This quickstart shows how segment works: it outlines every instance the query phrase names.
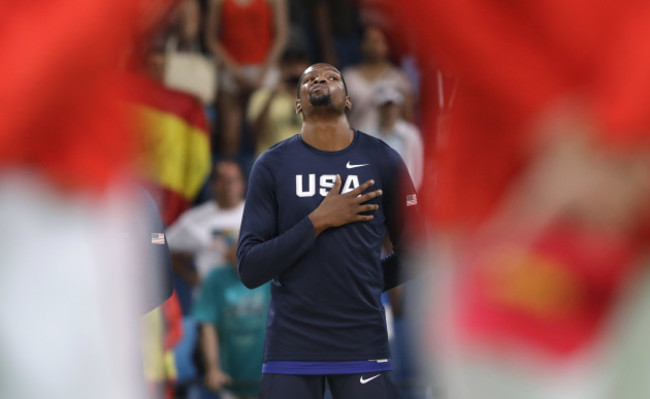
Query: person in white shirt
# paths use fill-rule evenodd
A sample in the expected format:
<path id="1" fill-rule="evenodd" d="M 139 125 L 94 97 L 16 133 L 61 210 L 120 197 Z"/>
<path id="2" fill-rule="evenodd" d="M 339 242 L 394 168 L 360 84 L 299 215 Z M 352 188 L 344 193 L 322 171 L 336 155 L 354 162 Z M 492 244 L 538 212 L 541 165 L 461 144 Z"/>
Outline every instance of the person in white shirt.
<path id="1" fill-rule="evenodd" d="M 392 148 L 398 152 L 405 162 L 416 189 L 418 189 L 422 181 L 424 152 L 423 141 L 419 129 L 413 124 L 406 121 L 401 117 L 403 104 L 405 99 L 401 91 L 394 86 L 389 84 L 385 84 L 377 88 L 374 95 L 378 116 L 378 121 L 374 128 L 368 129 L 367 133 L 379 138 L 388 144 Z"/>
<path id="2" fill-rule="evenodd" d="M 206 276 L 214 267 L 223 264 L 228 252 L 234 249 L 243 212 L 245 183 L 240 165 L 233 161 L 224 160 L 215 164 L 212 181 L 214 194 L 214 199 L 192 208 L 183 213 L 176 222 L 167 229 L 167 237 L 174 264 L 174 270 L 182 278 L 193 286 L 197 287 L 201 279 Z M 191 262 L 194 262 L 195 270 L 191 268 Z"/>
<path id="3" fill-rule="evenodd" d="M 361 49 L 364 59 L 360 64 L 346 68 L 342 71 L 345 79 L 350 97 L 354 99 L 354 103 L 348 114 L 349 121 L 353 128 L 366 132 L 372 129 L 377 123 L 379 119 L 379 114 L 375 105 L 374 96 L 378 88 L 389 83 L 399 90 L 403 97 L 401 105 L 401 111 L 405 120 L 414 121 L 414 103 L 413 88 L 406 73 L 400 68 L 394 65 L 390 59 L 390 48 L 386 35 L 378 27 L 368 26 L 364 32 Z"/>

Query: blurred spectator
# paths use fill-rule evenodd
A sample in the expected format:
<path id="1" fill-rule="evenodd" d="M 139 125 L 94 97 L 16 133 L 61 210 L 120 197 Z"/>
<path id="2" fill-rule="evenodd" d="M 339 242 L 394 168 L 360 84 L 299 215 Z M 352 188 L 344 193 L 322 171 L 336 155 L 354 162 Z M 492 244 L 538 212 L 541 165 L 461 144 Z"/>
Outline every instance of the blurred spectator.
<path id="1" fill-rule="evenodd" d="M 198 376 L 193 357 L 197 344 L 197 337 L 194 330 L 197 326 L 196 321 L 191 315 L 194 300 L 200 292 L 201 281 L 208 276 L 213 268 L 223 265 L 231 249 L 232 238 L 236 237 L 243 213 L 245 184 L 240 166 L 232 161 L 223 160 L 215 164 L 211 181 L 214 198 L 188 210 L 172 225 L 167 230 L 167 236 L 172 254 L 173 266 L 176 275 L 175 286 L 179 292 L 184 318 L 183 323 L 190 331 L 186 334 L 175 352 L 180 383 L 190 391 L 194 389 L 194 380 Z"/>
<path id="2" fill-rule="evenodd" d="M 279 142 L 299 133 L 301 129 L 302 117 L 295 112 L 295 96 L 301 74 L 310 65 L 303 53 L 298 51 L 288 50 L 284 54 L 280 63 L 281 78 L 273 89 L 260 88 L 252 96 L 248 108 L 248 119 L 257 142 L 256 149 L 257 155 Z"/>
<path id="3" fill-rule="evenodd" d="M 378 113 L 374 99 L 375 93 L 381 85 L 390 84 L 399 90 L 404 98 L 401 108 L 404 119 L 408 121 L 413 121 L 413 106 L 412 89 L 407 76 L 402 70 L 394 66 L 389 59 L 390 54 L 387 40 L 383 32 L 378 28 L 371 26 L 365 29 L 361 47 L 364 59 L 361 63 L 353 67 L 346 68 L 343 72 L 347 85 L 349 94 L 353 100 L 352 108 L 349 114 L 350 123 L 353 128 L 368 132 L 378 125 Z"/>
<path id="4" fill-rule="evenodd" d="M 201 8 L 198 0 L 179 0 L 171 17 L 170 35 L 174 38 L 175 50 L 181 51 L 200 52 L 200 43 L 201 15 Z"/>
<path id="5" fill-rule="evenodd" d="M 217 151 L 222 154 L 231 156 L 239 154 L 242 125 L 248 100 L 252 92 L 263 85 L 269 77 L 285 47 L 288 34 L 288 14 L 286 0 L 212 0 L 208 17 L 206 32 L 206 41 L 209 49 L 214 55 L 220 66 L 220 82 L 217 102 L 219 127 L 218 132 L 219 141 Z"/>
<path id="6" fill-rule="evenodd" d="M 321 51 L 315 57 L 318 62 L 324 62 L 335 66 L 341 70 L 360 61 L 360 48 L 361 26 L 359 21 L 358 8 L 355 1 L 343 0 L 312 0 L 307 3 L 311 8 L 312 25 L 315 29 L 316 43 L 315 48 Z"/>
<path id="7" fill-rule="evenodd" d="M 226 263 L 213 270 L 203 282 L 200 295 L 192 313 L 200 324 L 200 346 L 205 368 L 204 386 L 208 389 L 215 392 L 221 392 L 221 399 L 253 399 L 258 397 L 262 373 L 262 359 L 265 335 L 266 318 L 270 296 L 269 283 L 249 291 L 241 282 L 236 271 L 236 237 L 228 236 L 230 248 L 226 258 Z"/>
<path id="8" fill-rule="evenodd" d="M 287 4 L 289 20 L 288 35 L 286 48 L 304 52 L 309 60 L 311 61 L 311 51 L 312 47 L 309 43 L 310 38 L 308 33 L 311 28 L 310 19 L 311 11 L 307 1 L 303 0 L 287 0 Z"/>
<path id="9" fill-rule="evenodd" d="M 375 96 L 375 103 L 378 109 L 379 120 L 377 126 L 367 132 L 381 139 L 398 152 L 406 164 L 410 175 L 417 190 L 422 182 L 423 164 L 423 142 L 418 129 L 416 126 L 404 120 L 401 115 L 402 106 L 404 102 L 404 97 L 399 90 L 392 86 L 388 85 L 380 86 Z"/>
<path id="10" fill-rule="evenodd" d="M 245 183 L 240 166 L 235 162 L 223 160 L 215 164 L 212 182 L 214 193 L 214 200 L 206 202 L 188 210 L 172 225 L 167 229 L 167 235 L 176 273 L 192 286 L 198 286 L 200 280 L 206 277 L 213 268 L 223 264 L 230 249 L 229 237 L 236 236 L 240 225 L 244 204 L 244 195 Z"/>
<path id="11" fill-rule="evenodd" d="M 169 19 L 169 23 L 165 32 L 161 33 L 159 47 L 164 48 L 165 54 L 164 82 L 166 86 L 198 97 L 204 104 L 212 106 L 216 96 L 217 84 L 217 72 L 216 63 L 212 58 L 203 54 L 201 41 L 202 23 L 201 5 L 198 0 L 180 0 Z"/>

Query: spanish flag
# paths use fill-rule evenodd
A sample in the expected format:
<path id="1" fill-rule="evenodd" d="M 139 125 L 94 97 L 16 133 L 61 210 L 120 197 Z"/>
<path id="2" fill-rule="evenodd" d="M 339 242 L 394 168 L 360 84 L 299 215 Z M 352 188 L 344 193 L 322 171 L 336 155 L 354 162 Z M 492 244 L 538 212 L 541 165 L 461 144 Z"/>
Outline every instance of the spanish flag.
<path id="1" fill-rule="evenodd" d="M 160 208 L 163 221 L 166 225 L 171 224 L 191 203 L 196 196 L 211 170 L 210 144 L 209 130 L 203 106 L 199 100 L 191 95 L 165 87 L 162 83 L 143 76 L 134 76 L 129 95 L 133 111 L 134 123 L 140 139 L 140 155 L 136 168 L 147 185 L 151 186 L 155 198 Z"/>

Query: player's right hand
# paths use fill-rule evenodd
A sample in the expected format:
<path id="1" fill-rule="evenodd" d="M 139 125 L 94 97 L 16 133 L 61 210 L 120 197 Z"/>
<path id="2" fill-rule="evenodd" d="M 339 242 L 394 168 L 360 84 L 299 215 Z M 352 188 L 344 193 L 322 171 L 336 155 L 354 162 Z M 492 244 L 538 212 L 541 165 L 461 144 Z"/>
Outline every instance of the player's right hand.
<path id="1" fill-rule="evenodd" d="M 340 194 L 341 182 L 340 175 L 337 175 L 334 185 L 322 202 L 309 216 L 317 236 L 323 231 L 330 227 L 335 227 L 354 222 L 369 221 L 375 217 L 370 214 L 361 214 L 365 212 L 374 212 L 380 207 L 376 204 L 368 204 L 367 202 L 383 194 L 381 190 L 375 190 L 363 193 L 375 184 L 374 180 L 368 180 L 353 190 L 344 194 Z"/>
<path id="2" fill-rule="evenodd" d="M 211 369 L 206 372 L 205 378 L 205 384 L 208 389 L 218 393 L 222 389 L 224 385 L 229 385 L 233 382 L 230 376 L 219 369 Z"/>

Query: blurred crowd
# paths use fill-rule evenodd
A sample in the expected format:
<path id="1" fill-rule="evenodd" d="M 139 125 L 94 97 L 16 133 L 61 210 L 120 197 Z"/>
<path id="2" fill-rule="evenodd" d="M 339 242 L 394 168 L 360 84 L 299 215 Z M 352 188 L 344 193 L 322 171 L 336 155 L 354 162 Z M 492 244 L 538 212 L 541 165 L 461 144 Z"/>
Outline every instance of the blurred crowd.
<path id="1" fill-rule="evenodd" d="M 387 139 L 411 159 L 412 172 L 421 179 L 422 157 L 414 148 L 422 147 L 417 129 L 419 72 L 411 49 L 391 33 L 393 25 L 375 2 L 351 1 L 183 1 L 179 2 L 148 47 L 148 73 L 172 88 L 191 93 L 202 100 L 209 118 L 212 156 L 215 160 L 223 157 L 235 159 L 248 169 L 256 156 L 274 144 L 295 134 L 300 128 L 300 120 L 294 109 L 295 94 L 300 74 L 308 66 L 317 62 L 328 62 L 343 71 L 350 95 L 355 101 L 349 116 L 353 128 Z M 446 101 L 451 93 L 447 89 L 440 101 Z M 394 112 L 391 107 L 381 108 L 389 104 L 397 105 Z"/>
<path id="2" fill-rule="evenodd" d="M 249 172 L 257 156 L 278 142 L 300 133 L 301 117 L 295 110 L 296 89 L 302 72 L 312 63 L 328 62 L 342 71 L 352 103 L 348 118 L 352 127 L 382 139 L 402 156 L 414 181 L 430 233 L 418 277 L 384 295 L 396 380 L 404 399 L 454 398 L 578 399 L 647 398 L 650 391 L 644 372 L 650 367 L 650 294 L 647 263 L 650 178 L 650 6 L 640 1 L 552 1 L 541 3 L 357 0 L 72 0 L 35 9 L 21 3 L 2 6 L 0 52 L 6 56 L 0 81 L 0 272 L 0 349 L 0 398 L 117 398 L 252 399 L 258 397 L 269 287 L 246 290 L 237 277 L 235 251 Z"/>

